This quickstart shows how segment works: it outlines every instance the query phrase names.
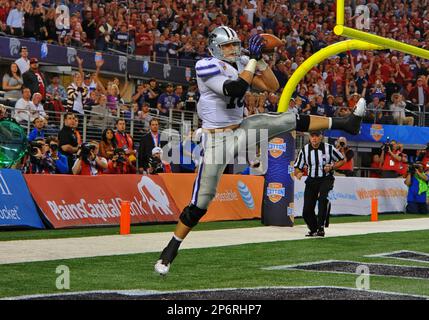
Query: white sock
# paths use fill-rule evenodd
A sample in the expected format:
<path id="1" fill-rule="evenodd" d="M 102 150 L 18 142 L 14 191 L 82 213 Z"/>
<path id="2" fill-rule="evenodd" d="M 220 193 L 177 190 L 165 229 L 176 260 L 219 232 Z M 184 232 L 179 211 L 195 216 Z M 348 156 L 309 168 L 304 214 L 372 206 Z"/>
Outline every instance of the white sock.
<path id="1" fill-rule="evenodd" d="M 332 118 L 330 117 L 327 119 L 329 120 L 328 129 L 331 129 L 332 125 Z"/>
<path id="2" fill-rule="evenodd" d="M 173 238 L 178 241 L 181 242 L 184 240 L 178 237 L 174 234 L 173 233 Z"/>

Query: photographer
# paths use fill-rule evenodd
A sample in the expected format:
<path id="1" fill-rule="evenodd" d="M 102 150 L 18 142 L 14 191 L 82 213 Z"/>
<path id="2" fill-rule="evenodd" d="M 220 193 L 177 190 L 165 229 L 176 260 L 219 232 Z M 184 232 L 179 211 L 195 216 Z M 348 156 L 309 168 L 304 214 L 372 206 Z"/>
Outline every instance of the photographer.
<path id="1" fill-rule="evenodd" d="M 170 164 L 162 160 L 162 155 L 163 151 L 160 147 L 156 147 L 152 149 L 152 155 L 149 159 L 147 173 L 149 174 L 168 173 L 172 173 Z"/>
<path id="2" fill-rule="evenodd" d="M 26 173 L 39 174 L 68 174 L 68 169 L 67 158 L 63 155 L 58 152 L 58 139 L 55 137 L 49 137 L 46 142 L 42 139 L 37 139 L 30 143 L 28 152 L 29 156 L 29 160 L 27 168 L 25 171 Z"/>
<path id="3" fill-rule="evenodd" d="M 425 149 L 419 150 L 417 152 L 417 161 L 422 163 L 423 167 L 424 165 L 425 170 L 429 169 L 429 143 L 428 143 Z"/>
<path id="4" fill-rule="evenodd" d="M 423 165 L 419 162 L 409 166 L 407 176 L 404 182 L 408 187 L 407 203 L 406 210 L 407 213 L 419 213 L 428 214 L 426 201 L 427 195 L 429 175 L 425 173 Z"/>
<path id="5" fill-rule="evenodd" d="M 342 154 L 346 162 L 340 167 L 336 170 L 335 175 L 338 176 L 354 176 L 354 154 L 353 150 L 350 149 L 347 144 L 347 140 L 345 137 L 341 137 L 336 141 L 335 145 L 336 149 Z"/>
<path id="6" fill-rule="evenodd" d="M 93 142 L 89 143 L 84 143 L 82 144 L 78 153 L 78 158 L 75 162 L 72 168 L 73 175 L 100 175 L 105 168 L 106 170 L 108 165 L 106 159 L 102 157 L 97 156 L 98 152 L 98 144 Z"/>
<path id="7" fill-rule="evenodd" d="M 382 145 L 381 149 L 381 153 L 380 160 L 382 172 L 382 178 L 396 178 L 399 176 L 398 172 L 400 164 L 402 158 L 400 154 L 401 153 L 395 140 L 390 141 L 388 138 L 387 142 Z"/>
<path id="8" fill-rule="evenodd" d="M 129 161 L 127 159 L 125 152 L 122 148 L 117 148 L 114 150 L 114 154 L 111 160 L 109 160 L 107 173 L 112 174 L 127 174 L 131 173 Z"/>

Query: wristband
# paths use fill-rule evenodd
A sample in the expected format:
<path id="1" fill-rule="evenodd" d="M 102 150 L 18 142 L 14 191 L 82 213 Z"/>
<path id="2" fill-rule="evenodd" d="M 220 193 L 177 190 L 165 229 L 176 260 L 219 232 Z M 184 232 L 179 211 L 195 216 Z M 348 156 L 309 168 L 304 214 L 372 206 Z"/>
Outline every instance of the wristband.
<path id="1" fill-rule="evenodd" d="M 261 59 L 257 61 L 257 69 L 260 71 L 264 71 L 268 68 L 268 64 L 262 59 Z"/>
<path id="2" fill-rule="evenodd" d="M 244 69 L 244 70 L 249 72 L 253 74 L 256 72 L 257 61 L 254 59 L 250 59 L 245 68 Z"/>

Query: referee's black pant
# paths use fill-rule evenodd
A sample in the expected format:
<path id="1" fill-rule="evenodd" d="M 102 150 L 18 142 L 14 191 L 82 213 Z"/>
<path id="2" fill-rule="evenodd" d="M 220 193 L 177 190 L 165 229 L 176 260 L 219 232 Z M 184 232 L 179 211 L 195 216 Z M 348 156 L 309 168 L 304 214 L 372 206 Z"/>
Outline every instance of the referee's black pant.
<path id="1" fill-rule="evenodd" d="M 314 178 L 308 177 L 305 182 L 304 200 L 303 211 L 303 217 L 307 225 L 311 232 L 316 232 L 320 228 L 324 226 L 327 218 L 328 210 L 328 195 L 329 191 L 333 189 L 334 182 L 334 178 L 331 176 L 327 177 L 319 178 Z M 318 200 L 318 216 L 316 219 L 315 211 L 315 207 Z"/>

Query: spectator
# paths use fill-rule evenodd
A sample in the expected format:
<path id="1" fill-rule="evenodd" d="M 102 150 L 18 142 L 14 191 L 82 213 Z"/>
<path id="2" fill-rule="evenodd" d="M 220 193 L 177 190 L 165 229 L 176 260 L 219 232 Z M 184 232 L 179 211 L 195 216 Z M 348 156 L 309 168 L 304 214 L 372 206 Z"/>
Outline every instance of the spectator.
<path id="1" fill-rule="evenodd" d="M 45 130 L 43 129 L 45 125 L 45 119 L 42 117 L 38 117 L 33 120 L 33 124 L 34 128 L 30 133 L 28 137 L 29 142 L 30 142 L 37 139 L 44 139 L 45 137 Z"/>
<path id="2" fill-rule="evenodd" d="M 58 138 L 54 136 L 49 136 L 46 140 L 47 149 L 46 156 L 47 161 L 54 164 L 55 165 L 50 167 L 51 169 L 50 173 L 53 174 L 67 174 L 69 171 L 68 162 L 67 157 L 60 153 L 59 150 L 59 143 Z"/>
<path id="3" fill-rule="evenodd" d="M 9 33 L 13 36 L 22 37 L 24 34 L 24 15 L 23 6 L 22 4 L 19 0 L 16 4 L 16 7 L 9 11 L 9 12 L 6 23 L 8 28 L 8 33 Z"/>
<path id="4" fill-rule="evenodd" d="M 392 112 L 393 119 L 394 119 L 396 124 L 403 125 L 408 125 L 413 126 L 414 124 L 414 118 L 410 116 L 406 116 L 405 113 L 406 104 L 403 100 L 403 97 L 398 93 L 394 93 L 392 96 L 392 104 L 390 105 L 390 109 Z"/>
<path id="5" fill-rule="evenodd" d="M 189 86 L 184 98 L 185 102 L 185 108 L 183 108 L 187 111 L 191 111 L 195 112 L 197 103 L 200 97 L 200 95 L 198 91 L 197 83 L 195 78 L 192 78 L 189 82 Z"/>
<path id="6" fill-rule="evenodd" d="M 44 118 L 44 119 L 48 119 L 49 117 L 46 113 L 44 109 L 44 107 L 42 103 L 42 95 L 39 93 L 37 92 L 33 94 L 32 101 L 38 114 L 37 116 L 39 117 L 40 116 Z"/>
<path id="7" fill-rule="evenodd" d="M 65 86 L 62 86 L 60 82 L 60 78 L 58 75 L 54 75 L 51 79 L 51 84 L 49 85 L 48 86 L 46 90 L 48 100 L 49 99 L 64 102 L 66 102 L 67 98 L 67 93 L 64 87 Z"/>
<path id="8" fill-rule="evenodd" d="M 169 110 L 171 109 L 175 109 L 180 100 L 180 98 L 173 92 L 173 88 L 174 88 L 172 83 L 168 83 L 166 87 L 166 92 L 161 94 L 158 99 L 157 108 L 162 116 L 168 116 L 169 114 Z"/>
<path id="9" fill-rule="evenodd" d="M 20 70 L 20 74 L 22 75 L 30 69 L 30 61 L 28 58 L 28 50 L 26 46 L 22 46 L 20 49 L 20 55 L 21 57 L 14 62 L 18 65 L 18 66 Z"/>
<path id="10" fill-rule="evenodd" d="M 73 166 L 72 171 L 74 175 L 87 175 L 94 176 L 102 174 L 103 170 L 107 169 L 108 164 L 106 159 L 102 157 L 98 156 L 98 143 L 94 142 L 89 143 L 83 143 L 80 150 L 78 157 Z"/>
<path id="11" fill-rule="evenodd" d="M 2 87 L 4 91 L 6 91 L 4 95 L 4 98 L 9 99 L 20 99 L 22 95 L 21 96 L 21 91 L 23 84 L 23 80 L 18 66 L 16 63 L 12 63 L 10 66 L 9 70 L 4 74 L 2 83 Z"/>
<path id="12" fill-rule="evenodd" d="M 108 107 L 107 106 L 107 99 L 105 95 L 101 95 L 98 99 L 98 104 L 95 104 L 91 109 L 91 114 L 90 119 L 88 123 L 89 126 L 98 129 L 103 129 L 112 125 L 113 125 L 113 117 L 112 113 Z M 92 93 L 95 95 L 95 92 Z"/>
<path id="13" fill-rule="evenodd" d="M 106 21 L 105 17 L 101 16 L 100 19 L 98 30 L 98 35 L 96 39 L 96 50 L 101 51 L 106 51 L 111 43 L 111 39 L 113 30 L 113 19 L 110 17 L 108 21 Z"/>
<path id="14" fill-rule="evenodd" d="M 155 41 L 153 53 L 153 61 L 164 64 L 168 64 L 169 63 L 168 59 L 169 41 L 166 40 L 164 35 L 160 35 L 159 41 Z"/>
<path id="15" fill-rule="evenodd" d="M 96 38 L 97 24 L 96 19 L 94 18 L 91 10 L 85 10 L 84 13 L 84 18 L 82 24 L 82 28 L 83 30 L 86 34 L 88 42 L 91 44 L 91 48 L 94 48 L 94 42 Z"/>
<path id="16" fill-rule="evenodd" d="M 340 176 L 355 176 L 354 171 L 354 154 L 353 150 L 349 147 L 347 143 L 347 139 L 344 137 L 339 137 L 335 144 L 336 149 L 342 154 L 345 160 L 345 163 L 340 167 L 336 170 L 335 175 Z"/>
<path id="17" fill-rule="evenodd" d="M 85 86 L 83 86 L 83 82 L 81 74 L 78 72 L 73 72 L 73 81 L 67 88 L 67 107 L 68 111 L 72 111 L 81 115 L 85 114 L 84 113 L 83 97 L 87 95 L 87 90 Z"/>
<path id="18" fill-rule="evenodd" d="M 143 104 L 145 101 L 145 95 L 148 90 L 149 84 L 148 84 L 141 83 L 137 85 L 137 89 L 135 94 L 132 97 L 132 101 L 137 103 L 139 107 L 140 110 L 143 105 Z"/>
<path id="19" fill-rule="evenodd" d="M 3 119 L 7 118 L 7 109 L 5 105 L 1 104 L 0 105 L 0 120 Z"/>
<path id="20" fill-rule="evenodd" d="M 428 184 L 429 176 L 425 171 L 423 165 L 420 163 L 415 163 L 408 172 L 406 178 L 404 182 L 408 188 L 407 202 L 406 211 L 408 213 L 415 213 L 426 214 L 428 213 L 426 201 L 427 197 Z"/>
<path id="21" fill-rule="evenodd" d="M 103 131 L 101 141 L 99 145 L 100 149 L 99 153 L 100 155 L 108 160 L 111 160 L 114 154 L 115 149 L 117 149 L 117 144 L 114 131 L 112 129 L 108 128 Z"/>
<path id="22" fill-rule="evenodd" d="M 415 104 L 417 104 L 421 106 L 426 106 L 429 102 L 429 91 L 425 83 L 425 78 L 423 77 L 419 77 L 416 84 L 413 88 L 409 94 L 409 99 Z"/>
<path id="23" fill-rule="evenodd" d="M 71 170 L 75 161 L 75 157 L 78 150 L 78 138 L 76 134 L 75 125 L 75 115 L 72 113 L 67 113 L 64 117 L 64 126 L 60 131 L 58 135 L 60 152 L 66 156 L 68 161 L 69 173 L 73 173 Z"/>
<path id="24" fill-rule="evenodd" d="M 37 58 L 30 58 L 30 69 L 23 74 L 23 78 L 24 86 L 30 89 L 32 95 L 37 92 L 42 95 L 44 101 L 46 97 L 46 91 L 47 85 L 44 74 L 39 70 L 39 63 Z"/>
<path id="25" fill-rule="evenodd" d="M 32 2 L 28 2 L 24 4 L 24 36 L 28 38 L 32 38 L 33 40 L 40 39 L 40 33 L 43 20 L 43 12 L 41 7 L 33 7 Z"/>
<path id="26" fill-rule="evenodd" d="M 126 156 L 124 150 L 120 148 L 115 148 L 113 157 L 108 161 L 108 166 L 107 173 L 112 174 L 127 174 L 132 173 L 132 171 L 129 165 L 129 161 L 128 161 Z"/>
<path id="27" fill-rule="evenodd" d="M 147 28 L 145 24 L 143 23 L 140 27 L 136 35 L 135 43 L 136 41 L 136 47 L 135 54 L 139 57 L 146 61 L 150 61 L 152 55 L 153 41 L 154 43 L 153 35 L 152 33 L 147 31 Z"/>
<path id="28" fill-rule="evenodd" d="M 55 8 L 49 8 L 46 13 L 43 19 L 40 31 L 41 33 L 41 40 L 45 40 L 49 43 L 50 43 L 58 42 L 58 36 L 56 32 L 56 17 Z"/>
<path id="29" fill-rule="evenodd" d="M 149 80 L 149 86 L 147 86 L 147 89 L 144 100 L 149 103 L 150 107 L 150 108 L 154 109 L 157 108 L 158 96 L 159 98 L 160 91 L 157 80 L 153 78 Z"/>
<path id="30" fill-rule="evenodd" d="M 378 154 L 374 154 L 372 157 L 372 161 L 370 166 L 372 170 L 371 169 L 369 177 L 374 178 L 381 178 L 381 173 L 380 169 L 381 165 L 380 161 L 380 157 Z"/>
<path id="31" fill-rule="evenodd" d="M 144 104 L 143 102 L 142 110 L 137 112 L 137 114 L 135 114 L 135 120 L 143 122 L 143 127 L 146 132 L 148 130 L 150 126 L 150 122 L 153 118 L 153 117 L 150 113 L 149 104 L 145 102 Z"/>
<path id="32" fill-rule="evenodd" d="M 152 155 L 152 149 L 156 147 L 161 147 L 161 148 L 165 145 L 165 141 L 161 141 L 161 136 L 159 132 L 159 123 L 157 119 L 153 118 L 149 123 L 150 125 L 150 131 L 145 135 L 141 138 L 139 146 L 138 155 L 139 159 L 138 164 L 139 162 L 139 168 L 140 172 L 147 171 L 149 159 Z"/>
<path id="33" fill-rule="evenodd" d="M 132 40 L 132 38 L 127 28 L 127 27 L 126 23 L 122 23 L 120 26 L 120 30 L 113 34 L 113 42 L 115 45 L 115 49 L 122 52 L 127 53 L 129 49 L 130 44 Z"/>
<path id="34" fill-rule="evenodd" d="M 116 127 L 115 138 L 117 143 L 117 147 L 123 149 L 127 157 L 131 157 L 135 158 L 136 150 L 134 150 L 134 144 L 133 139 L 130 134 L 126 133 L 126 124 L 125 120 L 120 118 L 116 120 Z"/>
<path id="35" fill-rule="evenodd" d="M 398 178 L 398 172 L 400 164 L 402 158 L 399 153 L 401 153 L 395 140 L 391 140 L 391 141 L 384 144 L 381 149 L 381 154 L 380 159 L 382 174 L 382 178 Z"/>
<path id="36" fill-rule="evenodd" d="M 22 98 L 21 98 L 16 102 L 15 107 L 15 120 L 19 123 L 24 125 L 34 121 L 38 116 L 38 112 L 36 108 L 31 100 L 31 92 L 29 88 L 23 88 L 22 91 Z"/>
<path id="37" fill-rule="evenodd" d="M 152 156 L 149 158 L 147 172 L 150 174 L 166 173 L 170 173 L 172 172 L 170 164 L 162 159 L 163 150 L 159 147 L 154 147 L 151 152 Z"/>

